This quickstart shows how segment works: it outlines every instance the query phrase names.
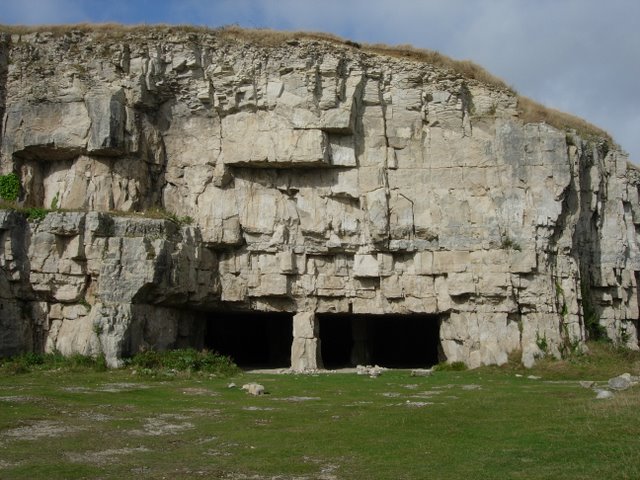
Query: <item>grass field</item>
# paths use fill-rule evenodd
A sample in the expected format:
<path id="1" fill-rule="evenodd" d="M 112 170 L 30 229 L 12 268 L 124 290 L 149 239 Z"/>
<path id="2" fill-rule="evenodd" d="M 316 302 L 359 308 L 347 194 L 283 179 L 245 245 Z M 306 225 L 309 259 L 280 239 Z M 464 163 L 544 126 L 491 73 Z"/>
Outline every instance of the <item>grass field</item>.
<path id="1" fill-rule="evenodd" d="M 129 369 L 98 372 L 87 366 L 35 369 L 19 374 L 0 373 L 0 479 L 141 478 L 316 479 L 640 479 L 640 387 L 617 393 L 612 400 L 596 400 L 594 391 L 580 386 L 577 380 L 595 380 L 603 386 L 609 377 L 623 372 L 640 373 L 640 355 L 626 352 L 611 353 L 598 346 L 594 354 L 565 362 L 543 362 L 533 370 L 524 371 L 516 367 L 479 369 L 472 371 L 436 371 L 432 377 L 411 377 L 408 371 L 387 371 L 377 378 L 345 373 L 310 375 L 286 375 L 241 373 L 225 379 L 208 374 L 142 375 Z M 266 386 L 267 396 L 249 396 L 238 387 L 253 380 Z"/>

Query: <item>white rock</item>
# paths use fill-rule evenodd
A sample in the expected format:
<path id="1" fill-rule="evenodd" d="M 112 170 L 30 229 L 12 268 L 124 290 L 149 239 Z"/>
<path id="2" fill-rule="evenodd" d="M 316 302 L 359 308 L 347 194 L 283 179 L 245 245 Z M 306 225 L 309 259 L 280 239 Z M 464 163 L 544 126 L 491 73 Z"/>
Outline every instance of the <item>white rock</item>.
<path id="1" fill-rule="evenodd" d="M 596 398 L 597 399 L 607 399 L 612 398 L 615 396 L 614 395 L 611 391 L 607 390 L 596 390 L 597 395 Z"/>
<path id="2" fill-rule="evenodd" d="M 629 374 L 624 374 L 610 379 L 609 378 L 608 385 L 611 389 L 618 390 L 625 390 L 631 387 L 631 380 Z"/>
<path id="3" fill-rule="evenodd" d="M 249 384 L 245 384 L 240 388 L 245 391 L 249 394 L 256 396 L 262 395 L 266 393 L 263 385 L 256 383 L 247 383 Z"/>

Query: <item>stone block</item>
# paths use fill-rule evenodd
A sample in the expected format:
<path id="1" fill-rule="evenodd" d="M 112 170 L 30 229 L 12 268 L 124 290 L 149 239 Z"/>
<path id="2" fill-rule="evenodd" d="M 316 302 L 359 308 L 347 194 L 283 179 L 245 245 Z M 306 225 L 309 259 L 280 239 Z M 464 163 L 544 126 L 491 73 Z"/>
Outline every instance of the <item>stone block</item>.
<path id="1" fill-rule="evenodd" d="M 303 372 L 314 371 L 323 368 L 321 354 L 320 339 L 294 338 L 291 351 L 291 370 L 298 372 Z"/>
<path id="2" fill-rule="evenodd" d="M 293 338 L 299 338 L 313 339 L 319 337 L 319 322 L 313 312 L 301 312 L 294 315 L 293 320 Z"/>
<path id="3" fill-rule="evenodd" d="M 422 251 L 414 253 L 414 270 L 417 275 L 432 275 L 434 272 L 434 255 L 438 254 L 441 252 Z"/>
<path id="4" fill-rule="evenodd" d="M 448 291 L 451 296 L 459 296 L 472 294 L 476 294 L 476 284 L 474 276 L 471 272 L 464 272 L 462 273 L 452 273 L 447 276 Z"/>
<path id="5" fill-rule="evenodd" d="M 259 276 L 259 282 L 257 286 L 253 288 L 249 288 L 248 296 L 252 297 L 271 296 L 285 296 L 289 294 L 288 285 L 288 280 L 287 276 L 278 274 L 265 274 Z"/>
<path id="6" fill-rule="evenodd" d="M 269 112 L 258 112 L 254 114 L 241 112 L 236 114 L 224 117 L 222 121 L 222 153 L 224 163 L 228 165 L 249 166 L 293 167 L 300 166 L 320 166 L 329 164 L 329 146 L 327 134 L 319 129 L 293 129 L 285 119 Z"/>
<path id="7" fill-rule="evenodd" d="M 375 254 L 355 254 L 354 257 L 354 261 L 353 272 L 355 277 L 379 277 L 379 271 L 378 256 Z"/>
<path id="8" fill-rule="evenodd" d="M 522 251 L 510 251 L 509 256 L 509 271 L 512 273 L 529 273 L 537 269 L 537 256 L 535 250 L 524 250 Z"/>
<path id="9" fill-rule="evenodd" d="M 436 296 L 434 285 L 434 277 L 429 276 L 405 274 L 400 277 L 401 284 L 405 295 L 417 298 L 430 298 Z"/>
<path id="10" fill-rule="evenodd" d="M 221 299 L 223 301 L 228 301 L 232 302 L 245 300 L 247 295 L 247 286 L 246 281 L 243 277 L 232 274 L 223 274 L 221 277 L 221 284 L 222 288 Z"/>
<path id="11" fill-rule="evenodd" d="M 4 135 L 2 141 L 2 151 L 9 156 L 14 155 L 25 158 L 33 158 L 45 160 L 62 160 L 74 158 L 84 151 L 87 145 L 87 133 L 90 129 L 91 121 L 86 107 L 83 102 L 50 102 L 24 103 L 16 102 L 9 105 L 6 111 L 6 119 L 4 125 Z"/>
<path id="12" fill-rule="evenodd" d="M 125 150 L 125 133 L 126 117 L 125 104 L 126 100 L 124 91 L 121 89 L 112 94 L 96 95 L 90 95 L 86 97 L 85 101 L 91 122 L 87 146 L 87 152 L 96 155 L 101 155 L 118 156 L 124 154 Z"/>
<path id="13" fill-rule="evenodd" d="M 388 253 L 377 253 L 377 259 L 379 267 L 379 274 L 381 277 L 393 275 L 394 271 L 394 258 L 392 254 Z"/>
<path id="14" fill-rule="evenodd" d="M 289 251 L 279 252 L 277 255 L 280 273 L 287 274 L 295 274 L 297 270 L 296 267 L 296 255 L 291 250 L 287 250 Z"/>
<path id="15" fill-rule="evenodd" d="M 369 232 L 374 242 L 385 240 L 388 238 L 389 230 L 389 209 L 387 196 L 385 189 L 381 188 L 365 194 L 366 204 L 367 223 L 369 228 Z"/>
<path id="16" fill-rule="evenodd" d="M 330 135 L 329 140 L 330 156 L 331 164 L 336 166 L 353 167 L 357 166 L 355 152 L 353 136 L 337 135 Z"/>
<path id="17" fill-rule="evenodd" d="M 399 299 L 404 297 L 404 291 L 398 275 L 389 275 L 381 278 L 380 285 L 381 291 L 383 296 L 389 299 Z"/>
<path id="18" fill-rule="evenodd" d="M 51 293 L 54 299 L 59 302 L 76 302 L 81 300 L 86 284 L 86 280 L 85 276 L 65 275 L 63 276 L 56 277 L 50 282 Z"/>
<path id="19" fill-rule="evenodd" d="M 511 288 L 511 276 L 507 273 L 496 273 L 487 272 L 479 274 L 479 277 L 477 287 L 478 294 L 488 296 L 506 296 L 507 290 Z"/>
<path id="20" fill-rule="evenodd" d="M 463 272 L 469 268 L 470 262 L 470 253 L 467 251 L 437 251 L 433 253 L 433 273 L 436 274 Z"/>

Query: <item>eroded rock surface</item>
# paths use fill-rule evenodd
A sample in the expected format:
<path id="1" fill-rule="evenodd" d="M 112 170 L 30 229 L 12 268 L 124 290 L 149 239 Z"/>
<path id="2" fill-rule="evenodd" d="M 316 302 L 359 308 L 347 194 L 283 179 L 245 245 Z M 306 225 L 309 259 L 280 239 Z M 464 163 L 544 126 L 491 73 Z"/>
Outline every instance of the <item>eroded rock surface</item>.
<path id="1" fill-rule="evenodd" d="M 587 138 L 540 123 L 522 123 L 514 94 L 426 63 L 361 51 L 353 46 L 302 38 L 270 47 L 215 33 L 174 32 L 169 29 L 112 34 L 75 31 L 2 36 L 0 47 L 3 124 L 1 141 L 2 173 L 18 172 L 22 185 L 21 206 L 61 209 L 30 222 L 23 213 L 0 210 L 0 355 L 43 349 L 106 355 L 111 365 L 142 348 L 203 346 L 204 311 L 241 309 L 294 312 L 292 367 L 299 370 L 322 368 L 316 313 L 425 313 L 439 316 L 442 358 L 474 366 L 503 363 L 515 352 L 530 366 L 537 357 L 582 348 L 590 323 L 598 323 L 614 341 L 638 349 L 639 173 L 623 152 L 601 139 Z M 193 219 L 188 225 L 129 214 L 155 208 Z"/>

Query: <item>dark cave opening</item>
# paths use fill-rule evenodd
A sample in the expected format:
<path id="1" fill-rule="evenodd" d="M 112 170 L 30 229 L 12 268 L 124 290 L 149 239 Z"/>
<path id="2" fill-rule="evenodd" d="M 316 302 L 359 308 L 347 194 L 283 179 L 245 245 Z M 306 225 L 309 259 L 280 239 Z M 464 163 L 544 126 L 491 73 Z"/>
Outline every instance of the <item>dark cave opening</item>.
<path id="1" fill-rule="evenodd" d="M 204 340 L 204 347 L 208 349 L 231 357 L 237 365 L 243 368 L 286 368 L 290 367 L 291 348 L 293 336 L 293 313 L 279 312 L 226 312 L 212 312 L 206 316 L 206 326 Z"/>
<path id="2" fill-rule="evenodd" d="M 396 314 L 375 315 L 371 314 L 319 314 L 321 350 L 325 368 L 331 369 L 353 366 L 360 364 L 378 365 L 393 368 L 409 368 L 430 367 L 442 360 L 439 336 L 440 319 L 437 315 L 415 314 L 408 315 Z"/>

